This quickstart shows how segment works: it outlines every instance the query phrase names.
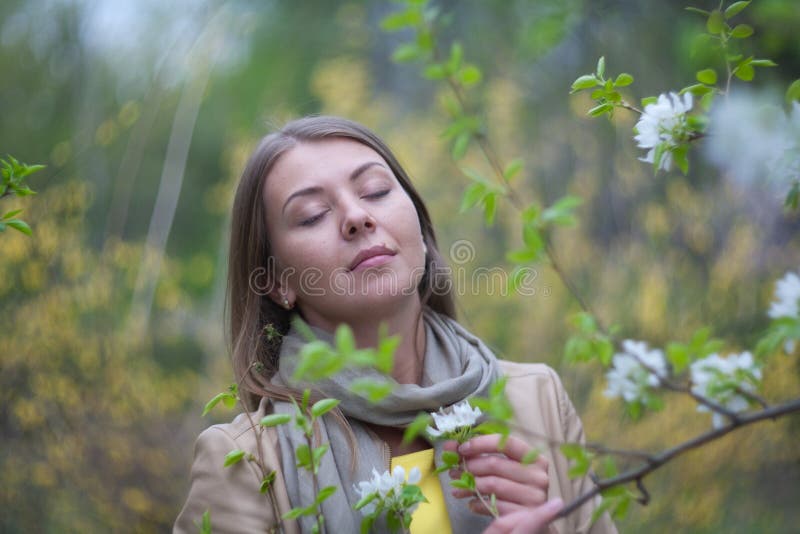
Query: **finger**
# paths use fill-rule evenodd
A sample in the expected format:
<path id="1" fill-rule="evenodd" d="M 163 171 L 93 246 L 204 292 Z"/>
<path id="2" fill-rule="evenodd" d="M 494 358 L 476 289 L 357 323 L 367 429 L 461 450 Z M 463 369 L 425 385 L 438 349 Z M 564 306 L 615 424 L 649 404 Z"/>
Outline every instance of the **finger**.
<path id="1" fill-rule="evenodd" d="M 498 501 L 503 501 L 524 506 L 535 506 L 544 503 L 547 499 L 547 489 L 522 484 L 498 477 L 489 476 L 475 478 L 475 489 L 483 495 L 489 495 L 494 494 Z M 463 489 L 456 489 L 452 491 L 453 497 L 460 498 L 474 496 L 474 491 Z"/>
<path id="2" fill-rule="evenodd" d="M 534 509 L 524 509 L 502 517 L 493 521 L 483 534 L 538 534 L 546 532 L 545 527 L 555 518 L 557 514 L 563 507 L 563 503 L 559 497 Z"/>
<path id="3" fill-rule="evenodd" d="M 464 443 L 458 447 L 458 452 L 463 456 L 473 456 L 481 454 L 488 454 L 500 452 L 519 463 L 532 448 L 525 441 L 513 436 L 508 437 L 502 448 L 500 445 L 502 440 L 501 434 L 489 434 L 475 437 Z"/>
<path id="4" fill-rule="evenodd" d="M 532 485 L 546 489 L 549 485 L 549 478 L 547 468 L 537 463 L 526 466 L 521 466 L 520 463 L 501 455 L 482 455 L 484 456 L 473 457 L 466 461 L 467 468 L 471 473 L 477 477 L 494 475 L 525 484 Z"/>
<path id="5" fill-rule="evenodd" d="M 495 499 L 495 504 L 497 511 L 500 516 L 504 516 L 531 509 L 531 506 L 526 506 L 515 503 Z M 492 515 L 487 506 L 490 501 L 490 497 L 484 497 L 484 502 L 477 498 L 475 498 L 468 502 L 468 507 L 475 513 L 483 515 Z M 533 505 L 535 506 L 542 506 L 541 505 Z"/>
<path id="6" fill-rule="evenodd" d="M 445 441 L 443 444 L 443 450 L 448 451 L 455 452 L 459 452 L 457 451 L 458 447 L 458 442 L 457 442 L 453 440 L 448 440 L 450 441 Z"/>

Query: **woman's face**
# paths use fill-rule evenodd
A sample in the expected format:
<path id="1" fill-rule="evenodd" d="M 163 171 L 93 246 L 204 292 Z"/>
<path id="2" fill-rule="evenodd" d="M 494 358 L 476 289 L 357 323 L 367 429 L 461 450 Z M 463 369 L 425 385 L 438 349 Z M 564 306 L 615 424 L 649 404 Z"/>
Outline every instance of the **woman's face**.
<path id="1" fill-rule="evenodd" d="M 267 216 L 267 229 L 275 262 L 277 289 L 271 297 L 282 306 L 284 297 L 296 305 L 311 324 L 333 327 L 340 322 L 383 317 L 404 304 L 419 302 L 417 287 L 425 269 L 425 251 L 418 217 L 413 203 L 381 156 L 371 148 L 349 139 L 334 138 L 298 144 L 280 157 L 266 178 L 264 194 Z"/>

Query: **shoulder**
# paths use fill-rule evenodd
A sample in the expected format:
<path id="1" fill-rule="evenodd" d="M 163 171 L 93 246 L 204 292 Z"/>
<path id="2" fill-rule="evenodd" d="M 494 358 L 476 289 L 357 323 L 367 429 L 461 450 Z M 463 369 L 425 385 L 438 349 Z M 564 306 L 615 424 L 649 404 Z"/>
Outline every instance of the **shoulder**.
<path id="1" fill-rule="evenodd" d="M 263 398 L 256 410 L 248 413 L 239 413 L 231 422 L 212 425 L 201 432 L 198 437 L 196 447 L 202 446 L 210 446 L 235 443 L 244 451 L 256 447 L 256 430 L 254 426 L 258 425 L 261 419 L 271 411 L 271 403 Z"/>
<path id="2" fill-rule="evenodd" d="M 544 364 L 532 363 L 522 363 L 499 360 L 500 369 L 506 380 L 506 395 L 515 411 L 517 422 L 521 428 L 545 433 L 553 438 L 561 434 L 572 415 L 572 407 L 558 374 L 550 367 Z"/>
<path id="3" fill-rule="evenodd" d="M 559 396 L 564 394 L 563 386 L 557 373 L 550 367 L 544 364 L 536 363 L 521 363 L 502 360 L 498 360 L 501 371 L 507 382 L 507 392 L 526 394 L 531 394 L 535 393 Z"/>

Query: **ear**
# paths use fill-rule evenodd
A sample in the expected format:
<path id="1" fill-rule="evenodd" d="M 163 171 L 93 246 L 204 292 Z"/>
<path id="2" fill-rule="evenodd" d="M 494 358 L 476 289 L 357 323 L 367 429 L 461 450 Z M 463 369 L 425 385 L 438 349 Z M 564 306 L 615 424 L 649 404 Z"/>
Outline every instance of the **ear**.
<path id="1" fill-rule="evenodd" d="M 269 296 L 278 306 L 287 310 L 293 309 L 296 303 L 296 293 L 290 288 L 276 286 L 269 292 Z"/>

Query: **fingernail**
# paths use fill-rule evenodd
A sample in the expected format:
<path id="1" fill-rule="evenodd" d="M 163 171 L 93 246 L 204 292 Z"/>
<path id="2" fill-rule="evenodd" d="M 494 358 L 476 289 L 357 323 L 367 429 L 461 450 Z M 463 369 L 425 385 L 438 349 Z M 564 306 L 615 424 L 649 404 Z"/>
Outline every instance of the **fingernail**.
<path id="1" fill-rule="evenodd" d="M 563 506 L 563 502 L 561 498 L 555 498 L 543 504 L 548 512 L 554 513 L 560 510 Z"/>
<path id="2" fill-rule="evenodd" d="M 465 442 L 458 447 L 458 451 L 462 453 L 467 453 L 470 449 L 471 447 L 470 442 Z"/>

